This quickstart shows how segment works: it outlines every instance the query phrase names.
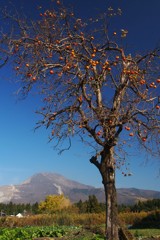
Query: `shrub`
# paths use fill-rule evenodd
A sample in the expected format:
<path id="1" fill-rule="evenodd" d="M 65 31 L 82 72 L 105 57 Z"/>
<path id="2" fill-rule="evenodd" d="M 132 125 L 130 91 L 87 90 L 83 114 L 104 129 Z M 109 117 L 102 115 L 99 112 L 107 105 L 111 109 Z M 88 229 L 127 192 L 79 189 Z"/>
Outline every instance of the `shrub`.
<path id="1" fill-rule="evenodd" d="M 24 218 L 10 217 L 0 218 L 0 227 L 15 227 L 34 226 L 42 226 L 61 225 L 69 225 L 67 226 L 73 225 L 77 226 L 82 225 L 87 226 L 103 224 L 105 221 L 105 214 L 103 213 L 95 214 L 97 213 L 89 214 L 81 214 L 71 213 L 61 212 L 63 213 L 47 214 L 42 214 L 30 216 L 22 217 Z"/>
<path id="2" fill-rule="evenodd" d="M 140 219 L 133 224 L 132 228 L 137 228 L 141 229 L 148 228 L 146 229 L 151 228 L 156 228 L 160 229 L 160 211 L 156 211 L 151 213 L 145 217 L 141 219 Z"/>
<path id="3" fill-rule="evenodd" d="M 127 225 L 132 225 L 136 222 L 141 220 L 149 214 L 146 212 L 123 212 L 125 213 L 120 213 L 119 216 L 120 220 L 126 224 Z"/>

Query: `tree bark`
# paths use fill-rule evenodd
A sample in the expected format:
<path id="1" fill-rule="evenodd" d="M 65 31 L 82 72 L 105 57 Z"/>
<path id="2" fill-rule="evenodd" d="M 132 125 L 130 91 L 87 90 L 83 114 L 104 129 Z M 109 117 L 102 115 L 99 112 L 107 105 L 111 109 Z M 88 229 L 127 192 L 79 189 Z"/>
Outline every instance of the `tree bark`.
<path id="1" fill-rule="evenodd" d="M 114 147 L 108 146 L 107 146 L 98 154 L 90 159 L 90 162 L 96 166 L 100 172 L 100 173 L 102 177 L 102 182 L 104 186 L 105 195 L 106 211 L 106 240 L 130 240 L 134 239 L 127 229 L 123 229 L 125 228 L 120 224 L 118 217 L 117 196 L 115 184 L 115 168 L 114 151 Z M 101 159 L 99 162 L 98 159 L 101 154 Z"/>
<path id="2" fill-rule="evenodd" d="M 116 189 L 115 184 L 115 168 L 113 152 L 113 148 L 109 148 L 109 149 L 104 150 L 101 156 L 100 171 L 103 181 L 104 188 L 106 201 L 106 240 L 119 240 L 118 231 L 119 226 L 118 219 L 117 199 Z"/>

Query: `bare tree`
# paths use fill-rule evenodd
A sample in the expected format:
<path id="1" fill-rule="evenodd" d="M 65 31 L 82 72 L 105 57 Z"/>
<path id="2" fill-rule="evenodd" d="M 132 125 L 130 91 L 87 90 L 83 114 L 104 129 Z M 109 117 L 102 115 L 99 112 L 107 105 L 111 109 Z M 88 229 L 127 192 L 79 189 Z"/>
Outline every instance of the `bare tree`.
<path id="1" fill-rule="evenodd" d="M 42 116 L 36 127 L 45 126 L 51 130 L 50 140 L 56 141 L 56 147 L 64 140 L 68 139 L 70 148 L 72 136 L 79 135 L 82 141 L 87 142 L 89 146 L 93 148 L 94 152 L 89 161 L 97 167 L 101 175 L 106 197 L 106 239 L 111 240 L 117 240 L 121 238 L 118 235 L 119 224 L 117 214 L 117 201 L 115 183 L 115 171 L 124 161 L 124 155 L 130 150 L 127 146 L 128 142 L 135 140 L 133 147 L 139 145 L 149 153 L 156 157 L 160 152 L 159 146 L 160 138 L 160 103 L 158 93 L 160 89 L 159 62 L 159 49 L 156 49 L 143 55 L 128 55 L 122 45 L 119 44 L 119 39 L 127 36 L 127 30 L 121 30 L 121 36 L 108 28 L 107 14 L 97 19 L 88 21 L 88 23 L 84 23 L 81 19 L 74 16 L 73 12 L 60 5 L 58 0 L 58 5 L 53 9 L 40 13 L 39 20 L 31 21 L 17 17 L 10 17 L 5 11 L 5 16 L 7 16 L 13 24 L 12 30 L 12 34 L 7 41 L 9 51 L 14 62 L 14 67 L 21 82 L 21 89 L 23 94 L 28 94 L 31 90 L 36 88 L 43 97 L 42 107 L 36 112 Z M 113 9 L 109 8 L 109 14 L 113 15 Z M 120 14 L 120 9 L 118 9 L 116 14 Z"/>

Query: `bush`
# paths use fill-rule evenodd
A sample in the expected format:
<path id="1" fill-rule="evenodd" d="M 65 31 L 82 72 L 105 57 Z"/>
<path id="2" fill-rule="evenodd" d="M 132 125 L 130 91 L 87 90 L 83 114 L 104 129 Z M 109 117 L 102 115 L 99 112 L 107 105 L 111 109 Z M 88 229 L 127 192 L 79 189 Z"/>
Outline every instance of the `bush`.
<path id="1" fill-rule="evenodd" d="M 149 214 L 149 215 L 135 222 L 131 228 L 142 229 L 146 229 L 151 228 L 149 229 L 155 228 L 160 229 L 160 211 L 156 211 Z"/>
<path id="2" fill-rule="evenodd" d="M 104 213 L 98 214 L 95 213 L 91 214 L 83 214 L 69 213 L 61 212 L 63 213 L 47 214 L 42 214 L 30 216 L 22 217 L 24 218 L 10 217 L 0 218 L 0 227 L 15 227 L 34 226 L 42 226 L 61 225 L 65 225 L 69 226 L 73 225 L 77 226 L 82 225 L 87 226 L 103 224 L 105 221 L 105 215 Z"/>
<path id="3" fill-rule="evenodd" d="M 146 212 L 123 212 L 125 213 L 120 213 L 119 216 L 120 220 L 126 224 L 127 225 L 132 225 L 138 221 L 142 220 L 143 218 L 148 216 L 148 213 Z"/>
<path id="4" fill-rule="evenodd" d="M 69 226 L 74 225 L 74 221 L 73 220 L 72 215 L 64 214 L 59 214 L 61 215 L 57 218 L 56 223 L 57 224 L 60 226 L 67 225 L 65 226 Z"/>

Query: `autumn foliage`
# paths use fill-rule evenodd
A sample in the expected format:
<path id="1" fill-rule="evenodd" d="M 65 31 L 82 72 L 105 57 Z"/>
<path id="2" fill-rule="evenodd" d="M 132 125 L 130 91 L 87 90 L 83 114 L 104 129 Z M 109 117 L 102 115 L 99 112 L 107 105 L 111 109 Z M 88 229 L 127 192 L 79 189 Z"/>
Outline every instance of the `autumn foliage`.
<path id="1" fill-rule="evenodd" d="M 46 196 L 46 197 L 45 201 L 41 201 L 38 207 L 40 212 L 47 213 L 54 213 L 70 206 L 71 204 L 70 200 L 62 194 L 60 195 L 50 195 Z"/>
<path id="2" fill-rule="evenodd" d="M 107 29 L 107 25 L 103 25 L 104 18 L 90 21 L 86 23 L 81 19 L 75 17 L 73 12 L 58 3 L 58 7 L 52 10 L 47 10 L 40 14 L 40 19 L 34 22 L 30 23 L 26 20 L 21 21 L 17 16 L 14 24 L 19 26 L 15 36 L 10 36 L 8 46 L 10 54 L 13 55 L 14 67 L 19 78 L 21 78 L 21 89 L 23 94 L 27 94 L 36 84 L 39 91 L 43 98 L 43 105 L 41 109 L 36 111 L 42 116 L 42 121 L 39 121 L 38 126 L 44 125 L 51 128 L 50 140 L 58 138 L 58 142 L 77 134 L 86 139 L 93 148 L 97 148 L 97 143 L 100 148 L 106 145 L 113 146 L 118 144 L 117 153 L 122 154 L 121 149 L 126 149 L 126 144 L 136 137 L 143 147 L 156 153 L 159 141 L 159 116 L 160 104 L 158 96 L 160 84 L 159 67 L 159 50 L 157 49 L 144 55 L 128 55 L 118 42 L 122 38 L 127 36 L 127 31 L 118 33 L 111 30 Z M 158 143 L 151 148 L 150 144 L 155 136 Z M 102 25 L 101 30 L 93 31 L 92 26 L 99 28 Z M 117 158 L 114 163 L 119 167 L 119 159 Z M 128 131 L 121 136 L 122 129 Z M 110 15 L 113 9 L 108 11 L 108 15 Z M 119 11 L 114 14 L 120 15 Z M 94 142 L 90 141 L 93 137 Z"/>

